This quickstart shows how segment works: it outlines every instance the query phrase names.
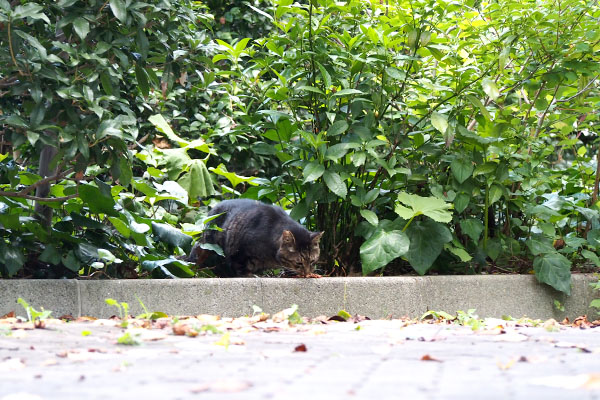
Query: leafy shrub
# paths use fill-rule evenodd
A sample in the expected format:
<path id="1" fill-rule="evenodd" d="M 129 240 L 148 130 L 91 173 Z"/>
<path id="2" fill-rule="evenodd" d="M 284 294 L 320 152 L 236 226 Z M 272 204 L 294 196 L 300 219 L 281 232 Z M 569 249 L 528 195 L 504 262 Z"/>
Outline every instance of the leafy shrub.
<path id="1" fill-rule="evenodd" d="M 598 266 L 598 149 L 595 130 L 598 118 L 598 5 L 568 0 L 559 9 L 550 1 L 483 3 L 467 0 L 451 3 L 431 0 L 380 2 L 318 0 L 303 4 L 286 0 L 221 3 L 207 2 L 211 15 L 198 3 L 164 2 L 154 5 L 135 2 L 32 2 L 15 6 L 0 0 L 1 91 L 3 148 L 0 165 L 1 209 L 0 274 L 12 277 L 26 264 L 38 269 L 45 263 L 88 274 L 94 264 L 107 274 L 138 266 L 156 276 L 191 276 L 198 272 L 170 255 L 184 253 L 203 228 L 203 206 L 216 197 L 247 197 L 281 204 L 311 229 L 324 230 L 322 271 L 327 274 L 372 273 L 392 263 L 394 271 L 472 273 L 484 270 L 534 271 L 539 280 L 569 293 L 571 263 Z M 51 224 L 40 224 L 34 217 L 32 191 L 50 181 Z M 49 175 L 41 172 L 39 157 L 47 147 L 58 149 Z"/>

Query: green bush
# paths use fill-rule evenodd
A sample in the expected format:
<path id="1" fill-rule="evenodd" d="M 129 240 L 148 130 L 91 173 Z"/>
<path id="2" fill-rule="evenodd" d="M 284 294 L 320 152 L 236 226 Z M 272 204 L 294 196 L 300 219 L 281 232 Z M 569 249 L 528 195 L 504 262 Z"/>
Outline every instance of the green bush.
<path id="1" fill-rule="evenodd" d="M 217 198 L 242 196 L 280 204 L 311 229 L 324 230 L 321 271 L 328 274 L 373 273 L 387 266 L 387 274 L 411 269 L 419 273 L 472 273 L 486 271 L 534 272 L 539 280 L 569 294 L 571 264 L 598 267 L 598 146 L 596 140 L 600 38 L 598 5 L 583 2 L 515 1 L 488 3 L 465 0 L 451 3 L 439 0 L 380 2 L 318 0 L 303 4 L 292 1 L 213 3 L 175 1 L 152 4 L 119 0 L 83 4 L 77 1 L 33 2 L 15 6 L 0 0 L 0 58 L 0 103 L 4 142 L 0 165 L 0 235 L 0 274 L 10 276 L 49 265 L 63 265 L 74 273 L 89 274 L 96 268 L 108 274 L 123 274 L 122 265 L 159 276 L 191 276 L 199 273 L 172 255 L 188 252 L 193 236 L 201 232 L 205 205 Z M 33 190 L 50 181 L 51 224 L 36 220 Z M 57 149 L 48 179 L 43 179 L 38 156 L 46 149 Z"/>

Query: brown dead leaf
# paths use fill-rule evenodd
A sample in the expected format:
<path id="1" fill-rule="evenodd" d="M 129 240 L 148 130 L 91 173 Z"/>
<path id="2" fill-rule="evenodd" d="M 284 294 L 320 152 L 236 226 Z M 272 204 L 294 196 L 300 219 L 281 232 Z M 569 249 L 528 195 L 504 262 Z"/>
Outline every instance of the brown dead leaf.
<path id="1" fill-rule="evenodd" d="M 11 318 L 15 318 L 16 316 L 15 311 L 11 311 L 1 317 L 0 318 L 1 319 Z"/>
<path id="2" fill-rule="evenodd" d="M 349 322 L 358 323 L 367 320 L 371 320 L 369 317 L 363 316 L 357 314 L 346 320 Z"/>
<path id="3" fill-rule="evenodd" d="M 97 319 L 98 318 L 87 316 L 81 316 L 76 319 L 75 322 L 85 322 L 96 321 Z"/>
<path id="4" fill-rule="evenodd" d="M 333 316 L 328 318 L 328 322 L 329 321 L 346 322 L 347 320 L 341 316 L 337 315 L 335 315 Z"/>
<path id="5" fill-rule="evenodd" d="M 37 329 L 44 329 L 46 328 L 46 324 L 45 321 L 37 319 L 35 320 L 34 321 L 34 327 Z"/>
<path id="6" fill-rule="evenodd" d="M 306 352 L 307 350 L 307 348 L 305 344 L 300 344 L 294 348 L 294 352 Z"/>
<path id="7" fill-rule="evenodd" d="M 88 348 L 87 352 L 103 353 L 107 353 L 108 351 L 106 349 L 98 348 Z"/>
<path id="8" fill-rule="evenodd" d="M 430 354 L 425 354 L 425 355 L 421 357 L 421 361 L 429 361 L 442 362 L 442 360 L 440 360 L 429 355 Z"/>
<path id="9" fill-rule="evenodd" d="M 186 335 L 190 328 L 187 324 L 180 322 L 177 323 L 172 326 L 172 327 L 174 335 L 180 336 L 182 335 Z"/>
<path id="10" fill-rule="evenodd" d="M 584 329 L 590 328 L 594 325 L 588 320 L 587 315 L 582 315 L 584 316 L 577 317 L 570 326 L 577 327 Z"/>
<path id="11" fill-rule="evenodd" d="M 171 324 L 171 319 L 169 318 L 160 318 L 154 321 L 154 328 L 159 329 L 163 329 L 169 327 Z"/>
<path id="12" fill-rule="evenodd" d="M 65 314 L 61 316 L 57 319 L 64 321 L 68 321 L 70 322 L 75 321 L 75 318 L 70 314 Z"/>
<path id="13" fill-rule="evenodd" d="M 222 393 L 234 393 L 243 391 L 248 389 L 253 386 L 251 382 L 232 379 L 223 379 L 210 383 L 206 383 L 189 390 L 193 393 L 211 392 Z"/>
<path id="14" fill-rule="evenodd" d="M 185 85 L 187 81 L 187 75 L 188 77 L 187 71 L 183 71 L 180 76 L 178 80 L 178 81 L 182 86 L 186 86 Z"/>
<path id="15" fill-rule="evenodd" d="M 34 324 L 29 322 L 17 322 L 12 325 L 12 330 L 31 330 L 35 329 Z"/>
<path id="16" fill-rule="evenodd" d="M 157 136 L 152 141 L 156 148 L 161 149 L 167 149 L 171 148 L 171 145 L 166 138 L 161 137 Z"/>

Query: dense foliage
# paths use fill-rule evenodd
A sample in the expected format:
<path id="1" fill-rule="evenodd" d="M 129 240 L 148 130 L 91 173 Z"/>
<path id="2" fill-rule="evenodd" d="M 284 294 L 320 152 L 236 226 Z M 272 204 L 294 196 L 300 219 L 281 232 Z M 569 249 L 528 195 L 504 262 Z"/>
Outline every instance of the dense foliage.
<path id="1" fill-rule="evenodd" d="M 203 231 L 206 205 L 221 198 L 246 197 L 280 204 L 310 228 L 323 231 L 321 273 L 336 275 L 379 271 L 402 272 L 472 273 L 483 270 L 534 271 L 539 280 L 569 294 L 571 265 L 599 268 L 600 227 L 597 202 L 599 170 L 597 139 L 600 61 L 600 9 L 594 1 L 512 1 L 492 2 L 427 0 L 386 2 L 316 0 L 303 5 L 292 0 L 220 2 L 165 1 L 148 3 L 120 0 L 82 2 L 74 0 L 23 2 L 0 1 L 0 115 L 2 140 L 0 171 L 0 272 L 4 277 L 65 269 L 85 277 L 98 270 L 115 277 L 149 271 L 155 276 L 190 276 L 201 273 L 172 255 L 188 252 L 193 236 Z M 40 196 L 31 194 L 50 182 L 50 200 L 33 206 Z M 44 172 L 43 149 L 57 153 Z M 52 207 L 51 221 L 39 217 L 42 204 Z"/>

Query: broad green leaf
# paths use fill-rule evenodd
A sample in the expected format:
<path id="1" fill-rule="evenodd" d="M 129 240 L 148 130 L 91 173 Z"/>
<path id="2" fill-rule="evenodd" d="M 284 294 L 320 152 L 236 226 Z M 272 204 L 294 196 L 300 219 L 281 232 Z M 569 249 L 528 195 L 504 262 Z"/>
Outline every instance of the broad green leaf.
<path id="1" fill-rule="evenodd" d="M 177 182 L 188 192 L 189 196 L 192 201 L 196 201 L 197 198 L 203 198 L 214 195 L 215 191 L 209 173 L 203 161 L 198 159 L 194 159 L 189 169 Z"/>
<path id="2" fill-rule="evenodd" d="M 302 91 L 301 90 L 315 93 L 324 95 L 324 93 L 318 88 L 312 86 L 308 86 L 304 85 L 303 86 L 299 86 L 294 89 L 300 91 Z"/>
<path id="3" fill-rule="evenodd" d="M 321 73 L 321 75 L 325 89 L 329 89 L 331 87 L 332 83 L 331 77 L 327 70 L 319 63 L 317 61 L 316 63 Z"/>
<path id="4" fill-rule="evenodd" d="M 489 191 L 489 203 L 492 204 L 499 200 L 502 196 L 504 192 L 503 187 L 497 184 L 494 184 L 490 186 Z"/>
<path id="5" fill-rule="evenodd" d="M 500 94 L 495 82 L 488 78 L 484 78 L 483 80 L 482 78 L 482 87 L 485 93 L 491 98 L 495 101 L 500 95 Z"/>
<path id="6" fill-rule="evenodd" d="M 476 166 L 476 167 L 473 173 L 473 176 L 486 175 L 488 175 L 495 172 L 498 164 L 494 162 L 486 162 L 484 163 Z"/>
<path id="7" fill-rule="evenodd" d="M 591 261 L 597 266 L 595 267 L 600 267 L 600 259 L 597 254 L 588 250 L 585 249 L 581 251 L 582 256 Z"/>
<path id="8" fill-rule="evenodd" d="M 386 265 L 394 259 L 403 255 L 408 251 L 410 243 L 408 237 L 404 232 L 397 230 L 387 232 L 382 230 L 369 238 L 360 248 L 360 253 L 363 275 L 366 275 Z"/>
<path id="9" fill-rule="evenodd" d="M 535 256 L 542 254 L 555 252 L 555 248 L 554 248 L 552 239 L 543 235 L 536 234 L 538 235 L 532 235 L 531 238 L 526 241 L 526 244 L 532 254 Z"/>
<path id="10" fill-rule="evenodd" d="M 402 191 L 398 196 L 398 201 L 408 207 L 397 204 L 395 208 L 395 212 L 404 219 L 409 220 L 414 217 L 420 215 L 425 215 L 438 222 L 449 223 L 452 219 L 452 213 L 448 211 L 453 205 L 435 197 L 423 197 L 411 194 Z"/>
<path id="11" fill-rule="evenodd" d="M 22 31 L 18 30 L 14 32 L 29 42 L 29 44 L 37 50 L 42 58 L 45 59 L 47 58 L 47 51 L 45 47 L 40 43 L 38 39 Z"/>
<path id="12" fill-rule="evenodd" d="M 50 20 L 47 17 L 42 11 L 43 7 L 35 3 L 31 2 L 26 4 L 16 6 L 11 16 L 12 19 L 16 19 L 29 18 L 37 20 L 38 19 L 43 19 L 46 23 L 50 24 Z"/>
<path id="13" fill-rule="evenodd" d="M 409 226 L 406 232 L 410 240 L 410 246 L 409 250 L 405 255 L 406 258 L 417 273 L 423 276 L 433 264 L 443 249 L 445 243 L 452 241 L 452 235 L 446 226 L 431 220 L 413 221 Z"/>
<path id="14" fill-rule="evenodd" d="M 119 179 L 119 183 L 125 187 L 129 187 L 131 183 L 133 176 L 132 168 L 128 159 L 125 155 L 119 159 L 119 168 L 120 172 Z"/>
<path id="15" fill-rule="evenodd" d="M 74 29 L 77 34 L 82 40 L 85 39 L 90 30 L 89 23 L 87 20 L 81 17 L 77 17 L 73 22 L 73 25 Z"/>
<path id="16" fill-rule="evenodd" d="M 161 132 L 165 134 L 168 138 L 183 147 L 189 144 L 189 141 L 183 139 L 174 133 L 169 124 L 161 114 L 156 114 L 149 117 L 148 120 L 150 122 Z"/>
<path id="17" fill-rule="evenodd" d="M 339 175 L 335 172 L 333 172 L 328 170 L 324 170 L 323 178 L 327 186 L 331 191 L 337 195 L 342 198 L 346 198 L 347 194 L 347 188 Z"/>
<path id="18" fill-rule="evenodd" d="M 167 258 L 169 259 L 155 260 L 149 260 L 143 261 L 141 265 L 143 270 L 151 272 L 153 278 L 189 278 L 194 276 L 193 271 L 188 267 L 188 263 L 174 258 Z"/>
<path id="19" fill-rule="evenodd" d="M 360 147 L 357 143 L 340 143 L 332 146 L 328 147 L 325 154 L 325 158 L 334 161 L 336 161 L 345 156 L 348 151 L 355 148 Z"/>
<path id="20" fill-rule="evenodd" d="M 214 251 L 214 252 L 223 257 L 225 257 L 224 253 L 222 249 L 219 245 L 210 243 L 200 243 L 199 246 L 203 249 Z"/>
<path id="21" fill-rule="evenodd" d="M 0 259 L 4 264 L 5 268 L 7 269 L 8 277 L 11 277 L 17 273 L 23 266 L 25 262 L 25 257 L 23 254 L 23 248 L 19 247 L 14 247 L 10 245 L 5 245 L 3 242 L 1 247 L 0 245 L 0 250 L 3 250 L 3 254 Z M 1 248 L 4 247 L 4 249 Z"/>
<path id="22" fill-rule="evenodd" d="M 98 249 L 95 245 L 89 243 L 80 243 L 75 249 L 75 254 L 80 261 L 87 265 L 88 265 L 99 258 Z"/>
<path id="23" fill-rule="evenodd" d="M 461 247 L 455 247 L 449 244 L 445 244 L 443 248 L 459 258 L 462 262 L 467 262 L 471 261 L 473 257 L 463 248 Z"/>
<path id="24" fill-rule="evenodd" d="M 127 19 L 127 14 L 126 5 L 124 1 L 122 0 L 110 0 L 109 2 L 111 10 L 116 18 L 122 23 L 125 23 Z"/>
<path id="25" fill-rule="evenodd" d="M 106 94 L 110 96 L 113 94 L 113 90 L 112 83 L 110 78 L 110 74 L 105 69 L 100 75 L 100 80 L 103 90 Z"/>
<path id="26" fill-rule="evenodd" d="M 228 172 L 224 164 L 220 164 L 217 168 L 211 167 L 210 171 L 216 174 L 224 177 L 229 180 L 233 188 L 242 183 L 246 183 L 255 186 L 259 184 L 253 181 L 257 178 L 253 176 L 251 177 L 246 177 L 238 175 L 232 172 Z"/>
<path id="27" fill-rule="evenodd" d="M 431 123 L 435 129 L 437 129 L 440 133 L 444 134 L 447 131 L 448 127 L 448 117 L 447 115 L 434 112 L 431 116 Z"/>
<path id="28" fill-rule="evenodd" d="M 304 182 L 312 182 L 321 177 L 325 171 L 325 167 L 323 165 L 313 161 L 306 165 L 306 166 L 303 170 Z"/>
<path id="29" fill-rule="evenodd" d="M 115 209 L 115 203 L 112 197 L 104 196 L 101 192 L 98 187 L 88 184 L 81 184 L 78 189 L 79 197 L 83 200 L 84 204 L 88 206 L 91 212 L 95 214 L 106 214 L 110 216 L 118 216 L 118 213 Z"/>
<path id="30" fill-rule="evenodd" d="M 478 107 L 480 111 L 486 120 L 491 121 L 491 116 L 489 112 L 481 101 L 476 97 L 472 95 L 467 95 L 466 97 L 474 106 Z"/>
<path id="31" fill-rule="evenodd" d="M 52 264 L 53 265 L 58 265 L 61 261 L 61 253 L 56 247 L 56 246 L 48 244 L 47 246 L 46 244 L 44 251 L 40 254 L 39 259 L 40 261 Z"/>
<path id="32" fill-rule="evenodd" d="M 334 122 L 327 131 L 327 136 L 336 136 L 343 133 L 347 131 L 348 127 L 348 123 L 344 120 L 341 120 Z"/>
<path id="33" fill-rule="evenodd" d="M 136 65 L 135 70 L 136 77 L 140 91 L 144 97 L 148 97 L 149 93 L 149 83 L 146 71 L 144 68 L 139 65 Z"/>
<path id="34" fill-rule="evenodd" d="M 342 89 L 333 94 L 334 97 L 339 97 L 343 96 L 356 95 L 364 94 L 365 93 L 361 91 L 356 89 Z"/>
<path id="35" fill-rule="evenodd" d="M 484 229 L 483 223 L 479 219 L 469 218 L 471 219 L 461 220 L 460 225 L 462 232 L 469 236 L 475 243 L 477 243 Z"/>
<path id="36" fill-rule="evenodd" d="M 378 225 L 379 221 L 377 216 L 373 211 L 365 209 L 361 209 L 360 212 L 361 216 L 367 220 L 371 225 L 376 226 Z"/>
<path id="37" fill-rule="evenodd" d="M 560 291 L 570 295 L 571 289 L 571 274 L 570 270 L 571 266 L 571 262 L 565 257 L 557 252 L 550 252 L 534 258 L 533 264 L 536 277 L 540 282 L 545 283 Z"/>
<path id="38" fill-rule="evenodd" d="M 396 68 L 392 67 L 388 67 L 385 71 L 386 71 L 387 75 L 393 79 L 400 80 L 404 80 L 406 77 L 406 73 L 403 71 L 401 71 Z"/>
<path id="39" fill-rule="evenodd" d="M 193 238 L 179 230 L 167 224 L 152 222 L 152 230 L 155 235 L 162 241 L 174 246 L 181 247 L 184 251 L 188 251 L 191 249 L 191 245 Z"/>
<path id="40" fill-rule="evenodd" d="M 117 217 L 108 217 L 108 218 L 118 232 L 126 238 L 129 238 L 131 235 L 131 230 L 124 221 L 123 221 Z"/>
<path id="41" fill-rule="evenodd" d="M 235 44 L 234 49 L 237 55 L 238 55 L 245 50 L 248 44 L 251 39 L 249 38 L 244 38 Z"/>
<path id="42" fill-rule="evenodd" d="M 452 171 L 453 175 L 457 181 L 461 184 L 469 178 L 472 174 L 474 170 L 474 166 L 472 162 L 468 159 L 459 158 L 457 157 L 452 161 L 450 166 Z"/>

